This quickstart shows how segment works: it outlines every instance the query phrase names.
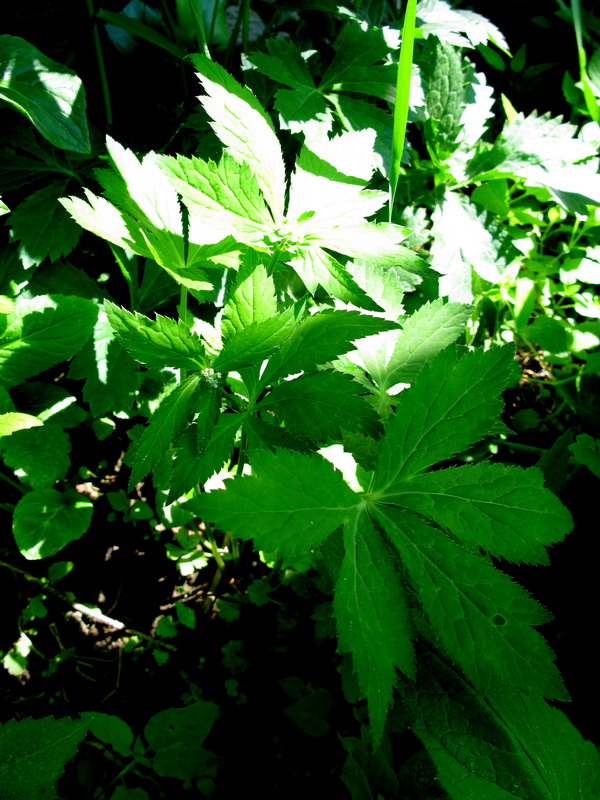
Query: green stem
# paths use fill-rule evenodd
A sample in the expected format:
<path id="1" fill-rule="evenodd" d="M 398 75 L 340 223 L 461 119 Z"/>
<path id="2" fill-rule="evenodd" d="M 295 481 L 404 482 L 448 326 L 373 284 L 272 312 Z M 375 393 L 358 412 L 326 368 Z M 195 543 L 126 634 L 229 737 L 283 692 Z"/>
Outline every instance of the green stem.
<path id="1" fill-rule="evenodd" d="M 414 46 L 416 18 L 416 0 L 407 0 L 398 67 L 395 105 L 394 109 L 393 132 L 392 155 L 390 169 L 389 204 L 389 219 L 391 222 L 393 205 L 398 182 L 407 126 L 410 92 L 410 86 Z"/>
<path id="2" fill-rule="evenodd" d="M 224 571 L 226 566 L 224 561 L 219 551 L 211 528 L 207 527 L 205 532 L 205 536 L 208 542 L 213 556 L 220 570 Z"/>
<path id="3" fill-rule="evenodd" d="M 87 9 L 92 25 L 92 36 L 97 62 L 102 94 L 104 103 L 106 120 L 108 130 L 112 127 L 113 122 L 112 107 L 102 48 L 98 31 L 97 21 L 95 18 L 95 11 L 93 5 L 93 0 L 86 0 Z"/>
<path id="4" fill-rule="evenodd" d="M 497 439 L 499 440 L 493 440 L 488 442 L 488 444 L 501 446 L 509 448 L 515 450 L 519 450 L 529 452 L 542 453 L 542 454 L 547 452 L 546 449 L 537 447 L 514 442 L 510 442 L 505 440 Z"/>
<path id="5" fill-rule="evenodd" d="M 243 0 L 242 5 L 243 16 L 242 27 L 242 45 L 244 53 L 248 53 L 249 33 L 250 3 L 250 0 Z"/>
<path id="6" fill-rule="evenodd" d="M 8 484 L 23 494 L 27 493 L 27 489 L 17 482 L 0 471 L 0 478 Z"/>

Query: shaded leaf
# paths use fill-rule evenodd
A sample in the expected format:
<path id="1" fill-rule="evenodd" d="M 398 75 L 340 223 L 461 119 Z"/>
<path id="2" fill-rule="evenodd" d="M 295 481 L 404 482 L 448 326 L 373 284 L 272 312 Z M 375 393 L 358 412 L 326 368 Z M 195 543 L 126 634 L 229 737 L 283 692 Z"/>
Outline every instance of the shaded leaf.
<path id="1" fill-rule="evenodd" d="M 90 524 L 93 510 L 93 503 L 86 497 L 75 492 L 61 493 L 53 489 L 43 489 L 25 494 L 14 507 L 13 532 L 16 543 L 22 555 L 28 560 L 37 560 L 53 556 L 72 541 L 80 538 L 87 530 Z"/>

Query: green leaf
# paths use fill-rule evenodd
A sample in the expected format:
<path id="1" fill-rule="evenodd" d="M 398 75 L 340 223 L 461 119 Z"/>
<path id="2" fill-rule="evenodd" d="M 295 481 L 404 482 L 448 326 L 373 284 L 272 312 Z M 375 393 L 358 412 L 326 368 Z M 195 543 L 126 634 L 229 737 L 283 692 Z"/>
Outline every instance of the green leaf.
<path id="1" fill-rule="evenodd" d="M 391 161 L 393 122 L 392 115 L 386 110 L 381 109 L 374 105 L 342 94 L 337 95 L 329 95 L 328 98 L 333 102 L 342 121 L 347 130 L 358 131 L 370 128 L 376 132 L 376 136 L 372 158 L 373 164 L 382 174 L 388 180 Z"/>
<path id="2" fill-rule="evenodd" d="M 451 346 L 441 352 L 420 374 L 411 387 L 400 394 L 396 412 L 387 425 L 386 433 L 381 445 L 374 490 L 383 494 L 393 494 L 396 482 L 404 481 L 429 467 L 464 450 L 490 432 L 502 408 L 500 394 L 511 381 L 514 349 L 508 345 L 489 351 L 478 350 L 468 353 L 458 360 L 457 346 Z"/>
<path id="3" fill-rule="evenodd" d="M 37 560 L 55 555 L 70 542 L 80 538 L 87 530 L 90 524 L 94 505 L 88 498 L 75 492 L 61 493 L 53 489 L 43 489 L 28 493 L 21 498 L 15 507 L 13 521 L 13 532 L 16 543 L 22 555 L 28 560 Z"/>
<path id="4" fill-rule="evenodd" d="M 447 42 L 457 47 L 475 47 L 490 41 L 503 51 L 509 53 L 508 46 L 504 37 L 498 28 L 486 18 L 479 14 L 469 10 L 453 8 L 447 0 L 426 0 L 418 4 L 417 23 L 425 36 L 434 35 Z"/>
<path id="5" fill-rule="evenodd" d="M 96 711 L 80 713 L 81 719 L 87 722 L 91 733 L 99 740 L 110 745 L 118 754 L 124 757 L 131 756 L 131 749 L 134 739 L 133 733 L 125 721 L 116 716 Z"/>
<path id="6" fill-rule="evenodd" d="M 85 110 L 85 96 L 82 82 L 72 70 L 50 59 L 22 38 L 4 34 L 0 38 L 0 98 L 11 104 L 29 119 L 40 133 L 52 144 L 60 148 L 86 154 L 91 152 Z"/>
<path id="7" fill-rule="evenodd" d="M 323 91 L 343 91 L 364 93 L 393 102 L 395 98 L 395 77 L 396 67 L 392 64 L 373 66 L 387 58 L 390 49 L 383 30 L 372 27 L 365 28 L 354 22 L 345 26 L 334 44 L 336 55 L 323 76 L 319 88 Z"/>
<path id="8" fill-rule="evenodd" d="M 388 710 L 393 698 L 393 688 L 396 682 L 395 666 L 410 677 L 414 677 L 414 655 L 411 641 L 412 627 L 406 594 L 390 554 L 363 509 L 357 509 L 345 526 L 344 539 L 346 551 L 334 595 L 334 613 L 336 618 L 340 650 L 351 653 L 362 694 L 367 698 L 375 751 L 378 747 L 383 733 Z"/>
<path id="9" fill-rule="evenodd" d="M 94 14 L 109 25 L 125 30 L 133 36 L 143 39 L 160 48 L 180 59 L 184 59 L 186 54 L 182 49 L 169 38 L 167 38 L 150 26 L 124 13 L 116 13 L 100 7 Z"/>
<path id="10" fill-rule="evenodd" d="M 208 775 L 214 775 L 215 766 L 219 759 L 212 753 L 201 747 L 219 714 L 219 707 L 212 702 L 197 701 L 182 708 L 170 708 L 159 712 L 152 717 L 144 728 L 144 735 L 150 748 L 154 751 L 153 766 L 155 773 L 162 777 L 171 777 L 186 781 Z"/>
<path id="11" fill-rule="evenodd" d="M 317 123 L 323 125 L 326 130 L 330 130 L 332 123 L 332 115 L 323 97 L 316 89 L 304 88 L 297 89 L 280 89 L 275 94 L 274 106 L 281 116 L 281 127 L 289 130 L 293 133 L 304 133 L 307 123 Z"/>
<path id="12" fill-rule="evenodd" d="M 521 175 L 523 171 L 533 167 L 538 167 L 547 172 L 574 164 L 597 155 L 594 146 L 575 136 L 577 129 L 575 125 L 562 122 L 562 117 L 552 118 L 548 113 L 539 117 L 535 111 L 527 117 L 520 113 L 510 122 L 506 124 L 501 134 L 492 147 L 482 149 L 467 165 L 468 176 L 473 180 L 480 181 L 508 175 Z"/>
<path id="13" fill-rule="evenodd" d="M 1 442 L 2 458 L 7 465 L 20 474 L 25 482 L 35 489 L 41 489 L 53 486 L 55 482 L 65 476 L 70 466 L 70 459 L 68 455 L 71 449 L 69 437 L 57 424 L 50 422 L 40 427 L 34 427 L 16 432 Z"/>
<path id="14" fill-rule="evenodd" d="M 431 527 L 409 513 L 378 504 L 372 511 L 399 553 L 422 605 L 443 645 L 480 692 L 486 695 L 505 692 L 537 693 L 552 699 L 569 700 L 553 660 L 553 654 L 540 634 L 530 628 L 548 621 L 550 616 L 528 593 L 476 553 L 454 542 L 444 533 Z"/>
<path id="15" fill-rule="evenodd" d="M 201 425 L 205 420 L 201 417 L 197 423 L 187 428 L 175 443 L 175 455 L 173 463 L 167 502 L 173 502 L 193 488 L 204 483 L 222 468 L 232 455 L 236 434 L 243 420 L 242 414 L 221 414 L 216 422 L 207 418 L 207 425 Z M 201 435 L 206 430 L 206 434 Z"/>
<path id="16" fill-rule="evenodd" d="M 236 283 L 224 307 L 221 325 L 222 338 L 227 339 L 255 323 L 263 322 L 277 315 L 278 309 L 273 278 L 267 274 L 267 270 L 262 261 L 262 256 L 255 251 L 248 249 L 244 255 L 242 264 L 238 272 Z"/>
<path id="17" fill-rule="evenodd" d="M 282 383 L 273 389 L 265 399 L 258 405 L 256 409 L 270 409 L 285 422 L 286 427 L 293 436 L 323 442 L 341 438 L 342 430 L 362 432 L 376 437 L 381 431 L 377 415 L 372 407 L 366 403 L 360 394 L 365 390 L 348 375 L 329 370 L 325 370 Z"/>
<path id="18" fill-rule="evenodd" d="M 283 312 L 270 318 L 254 322 L 236 333 L 226 342 L 221 352 L 214 363 L 215 370 L 226 372 L 248 366 L 260 365 L 262 361 L 274 352 L 281 344 L 287 340 L 297 324 L 295 307 L 291 306 Z"/>
<path id="19" fill-rule="evenodd" d="M 8 207 L 0 197 L 0 216 L 4 215 L 10 212 L 10 210 Z"/>
<path id="20" fill-rule="evenodd" d="M 315 295 L 320 285 L 330 296 L 366 309 L 376 311 L 380 309 L 354 280 L 349 272 L 334 257 L 318 246 L 313 245 L 309 247 L 295 247 L 289 248 L 293 256 L 287 261 L 303 282 L 310 293 Z"/>
<path id="21" fill-rule="evenodd" d="M 5 800 L 37 800 L 37 798 L 54 796 L 55 791 L 55 783 L 63 773 L 67 762 L 75 756 L 77 749 L 87 732 L 87 721 L 67 718 L 59 719 L 50 716 L 35 719 L 29 717 L 19 720 L 11 719 L 0 726 L 0 796 Z"/>
<path id="22" fill-rule="evenodd" d="M 587 467 L 596 477 L 600 477 L 600 440 L 592 437 L 588 434 L 581 434 L 576 437 L 575 442 L 570 445 L 569 449 L 578 463 Z"/>
<path id="23" fill-rule="evenodd" d="M 138 484 L 156 465 L 172 445 L 194 413 L 197 396 L 201 383 L 201 376 L 197 374 L 191 376 L 171 390 L 169 394 L 162 400 L 158 408 L 154 413 L 135 450 L 135 457 L 129 484 L 130 490 Z"/>
<path id="24" fill-rule="evenodd" d="M 16 412 L 0 413 L 0 437 L 6 437 L 17 431 L 43 425 L 43 422 L 36 417 L 28 414 Z"/>
<path id="25" fill-rule="evenodd" d="M 52 262 L 69 253 L 76 247 L 81 233 L 80 228 L 74 223 L 58 200 L 65 190 L 66 182 L 59 182 L 50 184 L 32 194 L 12 212 L 11 225 L 14 238 L 20 241 L 19 250 L 19 257 L 26 268 L 39 265 L 47 256 Z"/>
<path id="26" fill-rule="evenodd" d="M 180 193 L 184 203 L 190 212 L 191 222 L 202 233 L 195 238 L 211 237 L 222 240 L 231 234 L 237 241 L 251 245 L 264 244 L 265 238 L 273 229 L 273 220 L 259 189 L 259 184 L 249 164 L 235 160 L 229 152 L 225 150 L 218 164 L 196 158 L 158 156 L 157 163 L 175 189 Z"/>
<path id="27" fill-rule="evenodd" d="M 264 42 L 270 54 L 255 51 L 248 55 L 248 61 L 262 73 L 274 80 L 293 89 L 301 89 L 306 88 L 314 90 L 316 85 L 302 54 L 291 40 L 283 39 L 269 39 Z"/>
<path id="28" fill-rule="evenodd" d="M 410 479 L 403 484 L 397 484 L 394 494 L 386 496 L 386 501 L 421 513 L 448 529 L 473 548 L 481 547 L 492 555 L 518 562 L 549 564 L 545 547 L 563 539 L 573 526 L 570 514 L 553 494 L 543 486 L 543 475 L 539 470 L 485 463 L 475 465 L 436 471 Z"/>
<path id="29" fill-rule="evenodd" d="M 93 303 L 82 298 L 59 295 L 37 296 L 32 299 L 17 299 L 13 311 L 6 316 L 6 324 L 0 336 L 0 381 L 9 386 L 13 386 L 71 357 L 80 350 L 92 333 L 97 314 L 97 308 Z"/>
<path id="30" fill-rule="evenodd" d="M 254 475 L 236 478 L 228 484 L 227 490 L 206 493 L 185 504 L 184 508 L 243 539 L 253 539 L 257 548 L 266 551 L 278 551 L 287 558 L 306 554 L 312 547 L 316 547 L 346 519 L 359 499 L 348 487 L 340 474 L 325 459 L 280 449 L 276 454 L 261 449 L 250 456 Z"/>
<path id="31" fill-rule="evenodd" d="M 444 304 L 441 298 L 429 303 L 427 303 L 410 316 L 397 338 L 397 342 L 383 375 L 372 375 L 378 384 L 388 390 L 397 383 L 413 383 L 424 366 L 428 363 L 440 352 L 461 336 L 472 309 L 467 305 L 455 303 Z"/>
<path id="32" fill-rule="evenodd" d="M 522 800 L 559 800 L 563 798 L 584 799 L 600 793 L 600 765 L 595 746 L 584 740 L 562 712 L 549 706 L 543 698 L 511 692 L 493 693 L 484 698 L 477 694 L 458 672 L 433 653 L 424 653 L 416 691 L 408 688 L 408 700 L 417 714 L 412 730 L 421 739 L 438 770 L 440 782 L 453 800 L 506 800 L 510 797 Z"/>
<path id="33" fill-rule="evenodd" d="M 309 370 L 334 359 L 351 349 L 352 343 L 370 335 L 395 328 L 394 322 L 362 314 L 357 311 L 322 311 L 306 318 L 296 326 L 287 340 L 270 360 L 262 376 L 262 384 L 266 385 L 275 379 L 299 372 Z"/>
<path id="34" fill-rule="evenodd" d="M 468 198 L 446 189 L 432 216 L 433 224 L 432 229 L 431 268 L 440 274 L 439 291 L 440 295 L 452 301 L 469 303 L 473 300 L 472 269 L 485 280 L 495 284 L 499 283 L 504 270 L 519 255 L 507 230 L 488 212 L 481 213 Z"/>
<path id="35" fill-rule="evenodd" d="M 276 222 L 284 218 L 285 169 L 280 145 L 269 117 L 255 97 L 248 89 L 243 87 L 221 67 L 204 55 L 192 54 L 190 59 L 198 71 L 200 80 L 207 94 L 199 99 L 212 120 L 212 128 L 235 160 L 248 164 L 255 175 Z"/>
<path id="36" fill-rule="evenodd" d="M 136 360 L 151 367 L 169 366 L 179 368 L 197 370 L 206 366 L 206 357 L 200 338 L 189 330 L 181 320 L 174 320 L 157 314 L 154 321 L 136 312 L 132 313 L 105 300 L 105 308 L 111 325 L 117 339 Z"/>
<path id="37" fill-rule="evenodd" d="M 115 338 L 113 329 L 105 312 L 100 309 L 92 338 L 82 349 L 72 363 L 69 372 L 69 377 L 78 380 L 85 379 L 83 394 L 84 398 L 89 404 L 93 417 L 99 417 L 110 411 L 121 412 L 130 410 L 140 385 L 141 377 L 139 366 L 119 343 Z"/>

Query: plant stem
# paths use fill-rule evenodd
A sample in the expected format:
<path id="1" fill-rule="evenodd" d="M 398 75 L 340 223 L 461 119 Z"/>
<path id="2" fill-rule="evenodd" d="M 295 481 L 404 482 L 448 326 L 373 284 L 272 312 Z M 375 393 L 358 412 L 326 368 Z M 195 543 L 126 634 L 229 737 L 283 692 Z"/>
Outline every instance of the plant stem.
<path id="1" fill-rule="evenodd" d="M 6 475 L 0 471 L 0 478 L 8 484 L 23 494 L 25 494 L 27 490 L 23 486 Z"/>
<path id="2" fill-rule="evenodd" d="M 503 446 L 515 450 L 519 450 L 529 452 L 541 453 L 542 454 L 547 452 L 546 449 L 514 442 L 510 442 L 506 440 L 498 439 L 487 442 L 488 444 L 493 445 Z"/>
<path id="3" fill-rule="evenodd" d="M 97 62 L 102 94 L 104 104 L 107 127 L 110 131 L 113 122 L 112 107 L 102 48 L 98 31 L 97 20 L 95 17 L 95 11 L 93 5 L 93 0 L 86 0 L 87 7 L 89 16 L 92 23 L 92 36 Z"/>
<path id="4" fill-rule="evenodd" d="M 394 111 L 392 151 L 390 170 L 389 203 L 389 219 L 391 223 L 393 206 L 397 187 L 408 119 L 408 114 L 415 31 L 416 15 L 416 0 L 407 0 L 401 43 L 397 77 L 396 95 Z"/>

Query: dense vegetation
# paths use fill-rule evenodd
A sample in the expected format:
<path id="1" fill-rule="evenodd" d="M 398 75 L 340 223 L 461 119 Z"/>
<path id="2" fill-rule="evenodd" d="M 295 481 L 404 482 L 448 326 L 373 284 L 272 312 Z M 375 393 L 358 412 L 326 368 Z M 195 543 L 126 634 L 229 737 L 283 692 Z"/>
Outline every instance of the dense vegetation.
<path id="1" fill-rule="evenodd" d="M 591 666 L 589 609 L 594 601 L 594 501 L 600 475 L 600 300 L 600 229 L 595 220 L 600 201 L 600 21 L 579 4 L 509 2 L 492 22 L 476 4 L 431 0 L 385 3 L 174 1 L 92 5 L 40 7 L 38 15 L 13 10 L 0 38 L 0 210 L 5 222 L 0 260 L 0 472 L 5 535 L 0 550 L 1 629 L 0 796 L 5 800 L 48 798 L 229 798 L 253 790 L 269 797 L 342 796 L 391 800 L 570 800 L 600 797 L 599 730 L 590 704 L 598 681 Z"/>

